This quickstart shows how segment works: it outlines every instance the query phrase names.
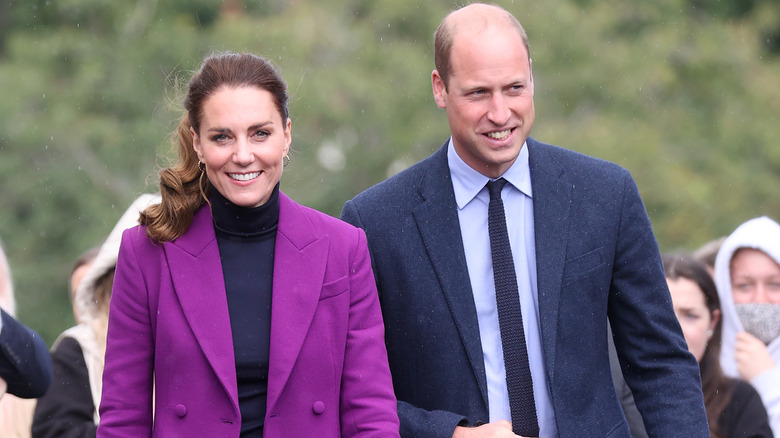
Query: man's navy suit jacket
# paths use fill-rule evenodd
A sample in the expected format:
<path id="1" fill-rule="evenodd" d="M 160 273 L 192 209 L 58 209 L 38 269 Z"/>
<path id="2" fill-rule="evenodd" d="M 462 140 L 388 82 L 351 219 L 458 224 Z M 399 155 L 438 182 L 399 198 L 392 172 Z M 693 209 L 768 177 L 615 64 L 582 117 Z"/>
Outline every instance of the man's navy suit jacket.
<path id="1" fill-rule="evenodd" d="M 689 352 L 673 311 L 656 241 L 645 209 L 630 173 L 617 165 L 531 139 L 527 139 L 532 186 L 541 338 L 547 378 L 560 437 L 630 437 L 612 382 L 607 343 L 607 321 L 609 317 L 623 370 L 651 437 L 709 437 L 697 362 Z M 402 437 L 451 437 L 456 424 L 474 425 L 489 421 L 486 377 L 475 306 L 467 270 L 455 199 L 447 160 L 446 145 L 425 160 L 367 190 L 345 204 L 341 218 L 366 231 L 382 307 L 391 372 L 399 405 Z"/>
<path id="2" fill-rule="evenodd" d="M 46 344 L 38 334 L 21 323 L 3 310 L 0 310 L 0 316 L 2 320 L 2 328 L 0 332 L 0 377 L 6 381 L 7 387 L 7 392 L 22 398 L 37 398 L 43 396 L 51 385 L 53 377 L 51 359 Z"/>

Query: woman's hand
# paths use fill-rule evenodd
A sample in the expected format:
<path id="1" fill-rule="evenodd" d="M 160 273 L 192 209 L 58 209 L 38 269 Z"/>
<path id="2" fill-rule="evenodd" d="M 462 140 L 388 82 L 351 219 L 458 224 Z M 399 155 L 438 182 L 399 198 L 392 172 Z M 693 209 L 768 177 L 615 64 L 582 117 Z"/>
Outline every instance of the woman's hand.
<path id="1" fill-rule="evenodd" d="M 757 376 L 764 372 L 773 368 L 775 364 L 770 355 L 767 346 L 760 340 L 754 336 L 746 332 L 740 332 L 736 335 L 735 352 L 735 357 L 739 374 L 743 380 L 750 381 Z"/>

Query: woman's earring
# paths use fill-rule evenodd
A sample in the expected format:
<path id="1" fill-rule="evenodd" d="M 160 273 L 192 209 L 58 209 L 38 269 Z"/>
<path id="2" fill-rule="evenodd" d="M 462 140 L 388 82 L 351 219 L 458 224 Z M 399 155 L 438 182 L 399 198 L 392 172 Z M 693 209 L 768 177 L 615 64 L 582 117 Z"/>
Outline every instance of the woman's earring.
<path id="1" fill-rule="evenodd" d="M 291 160 L 288 153 L 288 155 L 285 155 L 283 159 L 283 167 L 286 167 L 290 164 Z"/>
<path id="2" fill-rule="evenodd" d="M 708 340 L 712 337 L 714 332 L 712 331 L 714 330 L 708 330 L 707 332 L 707 336 Z"/>
<path id="3" fill-rule="evenodd" d="M 205 168 L 204 164 L 199 160 L 197 166 L 200 171 L 203 172 Z"/>

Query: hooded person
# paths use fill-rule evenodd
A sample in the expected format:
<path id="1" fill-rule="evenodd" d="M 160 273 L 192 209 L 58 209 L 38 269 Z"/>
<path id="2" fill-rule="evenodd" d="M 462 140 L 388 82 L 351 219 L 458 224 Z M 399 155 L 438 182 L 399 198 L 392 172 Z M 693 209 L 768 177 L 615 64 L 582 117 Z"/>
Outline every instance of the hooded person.
<path id="1" fill-rule="evenodd" d="M 738 377 L 751 383 L 759 393 L 769 416 L 769 420 L 775 436 L 780 436 L 780 225 L 768 217 L 759 217 L 748 221 L 739 226 L 723 243 L 715 261 L 715 280 L 721 304 L 723 324 L 721 362 L 724 373 L 729 376 Z"/>
<path id="2" fill-rule="evenodd" d="M 102 391 L 102 377 L 104 362 L 109 305 L 122 232 L 127 229 L 137 225 L 140 212 L 153 204 L 161 202 L 159 195 L 143 194 L 132 203 L 122 216 L 100 248 L 97 255 L 76 290 L 75 305 L 81 318 L 79 324 L 63 332 L 54 343 L 52 350 L 54 373 L 54 383 L 51 390 L 39 400 L 35 410 L 32 428 L 33 437 L 95 437 L 99 418 L 98 408 Z"/>

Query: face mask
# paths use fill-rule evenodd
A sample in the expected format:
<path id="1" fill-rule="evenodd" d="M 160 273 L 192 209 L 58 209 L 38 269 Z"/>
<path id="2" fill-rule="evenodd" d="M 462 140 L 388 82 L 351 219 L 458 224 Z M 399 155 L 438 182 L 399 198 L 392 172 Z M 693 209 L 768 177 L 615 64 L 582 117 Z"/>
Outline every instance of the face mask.
<path id="1" fill-rule="evenodd" d="M 735 307 L 740 320 L 746 331 L 759 339 L 767 345 L 780 336 L 780 304 L 762 303 L 750 303 L 746 304 L 737 304 Z"/>

